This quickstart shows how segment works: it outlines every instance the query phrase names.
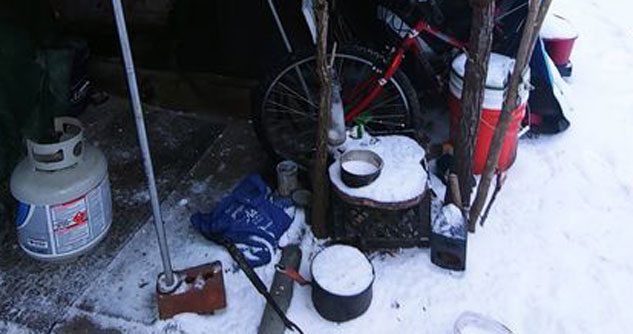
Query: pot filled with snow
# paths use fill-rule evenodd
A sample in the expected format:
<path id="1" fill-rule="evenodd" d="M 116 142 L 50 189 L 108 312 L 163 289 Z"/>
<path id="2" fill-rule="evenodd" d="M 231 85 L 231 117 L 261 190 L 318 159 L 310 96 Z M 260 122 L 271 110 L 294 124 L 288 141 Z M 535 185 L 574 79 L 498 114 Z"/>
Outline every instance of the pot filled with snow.
<path id="1" fill-rule="evenodd" d="M 278 266 L 276 268 L 301 285 L 312 285 L 312 301 L 317 312 L 325 319 L 336 322 L 344 322 L 359 317 L 369 308 L 372 298 L 372 289 L 375 276 L 373 266 L 367 257 L 357 248 L 345 245 L 334 245 L 325 248 L 316 254 L 312 261 L 310 269 L 312 276 L 312 281 L 308 281 L 295 271 Z"/>
<path id="2" fill-rule="evenodd" d="M 346 185 L 352 188 L 357 188 L 369 185 L 379 177 L 381 173 L 384 164 L 382 158 L 375 152 L 368 150 L 351 150 L 344 153 L 340 158 L 341 170 L 341 179 Z"/>

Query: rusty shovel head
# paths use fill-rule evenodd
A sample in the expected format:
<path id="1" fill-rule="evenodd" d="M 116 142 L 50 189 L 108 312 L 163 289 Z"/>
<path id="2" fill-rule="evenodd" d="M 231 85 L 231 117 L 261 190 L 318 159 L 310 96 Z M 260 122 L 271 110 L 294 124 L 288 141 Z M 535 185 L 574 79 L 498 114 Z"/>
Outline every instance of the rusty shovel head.
<path id="1" fill-rule="evenodd" d="M 210 314 L 219 309 L 226 308 L 226 302 L 222 265 L 220 261 L 215 262 L 175 272 L 181 279 L 180 285 L 174 292 L 168 293 L 163 293 L 159 287 L 158 278 L 156 288 L 159 313 L 159 317 L 161 320 L 170 318 L 181 313 L 187 313 Z"/>

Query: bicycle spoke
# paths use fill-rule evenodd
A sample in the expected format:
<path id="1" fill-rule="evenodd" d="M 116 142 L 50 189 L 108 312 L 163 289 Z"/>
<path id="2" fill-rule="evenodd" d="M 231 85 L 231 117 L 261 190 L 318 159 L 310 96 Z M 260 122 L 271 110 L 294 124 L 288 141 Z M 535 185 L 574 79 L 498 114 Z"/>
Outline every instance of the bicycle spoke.
<path id="1" fill-rule="evenodd" d="M 272 104 L 278 107 L 282 108 L 288 113 L 297 115 L 309 118 L 316 118 L 316 116 L 312 115 L 312 113 L 303 112 L 287 106 L 276 102 L 269 99 L 268 103 Z M 269 106 L 264 110 L 268 110 Z"/>
<path id="2" fill-rule="evenodd" d="M 301 95 L 297 92 L 281 82 L 279 82 L 279 85 L 286 90 L 292 94 L 292 95 L 297 96 L 297 97 L 305 102 L 309 103 L 308 104 L 316 109 L 318 109 L 318 107 L 312 102 L 305 97 Z"/>
<path id="3" fill-rule="evenodd" d="M 405 122 L 391 122 L 379 120 L 370 120 L 366 123 L 369 124 L 378 124 L 382 126 L 389 126 L 400 127 L 404 127 L 407 125 L 403 123 Z"/>
<path id="4" fill-rule="evenodd" d="M 309 122 L 315 121 L 318 119 L 315 117 L 311 117 L 304 114 L 299 114 L 295 111 L 286 109 L 277 109 L 269 107 L 265 109 L 265 110 L 272 113 L 279 114 L 298 115 L 302 116 L 302 117 L 294 121 L 298 121 Z"/>
<path id="5" fill-rule="evenodd" d="M 296 65 L 298 66 L 295 66 L 295 72 L 303 90 L 306 95 L 306 98 L 310 101 L 312 101 L 312 97 L 305 81 L 304 75 L 303 74 L 300 68 L 300 65 Z"/>
<path id="6" fill-rule="evenodd" d="M 385 119 L 392 119 L 403 118 L 406 116 L 402 114 L 382 114 L 380 115 L 373 115 L 372 114 L 371 119 L 376 119 L 380 120 Z"/>
<path id="7" fill-rule="evenodd" d="M 304 100 L 298 101 L 295 97 L 295 95 L 286 93 L 278 90 L 274 90 L 270 92 L 271 97 L 272 95 L 279 96 L 280 100 L 281 99 L 287 100 L 283 98 L 288 98 L 286 99 L 291 101 L 288 102 L 297 102 L 293 104 L 299 104 L 299 103 Z M 309 105 L 306 107 L 311 107 L 316 110 L 316 108 Z M 304 102 L 308 103 L 310 102 L 306 101 Z"/>
<path id="8" fill-rule="evenodd" d="M 401 96 L 393 94 L 395 95 L 394 96 L 388 99 L 386 99 L 378 104 L 374 105 L 370 105 L 370 108 L 365 111 L 370 112 L 379 108 L 381 108 L 385 106 L 387 104 L 399 98 Z"/>

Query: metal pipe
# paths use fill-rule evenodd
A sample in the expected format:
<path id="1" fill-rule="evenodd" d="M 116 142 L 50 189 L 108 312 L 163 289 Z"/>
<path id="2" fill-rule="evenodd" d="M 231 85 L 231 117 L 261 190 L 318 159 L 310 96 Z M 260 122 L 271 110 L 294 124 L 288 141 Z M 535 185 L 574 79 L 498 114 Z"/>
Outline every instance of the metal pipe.
<path id="1" fill-rule="evenodd" d="M 274 4 L 272 0 L 268 0 L 268 4 L 277 26 L 283 41 L 288 53 L 293 53 L 293 49 L 291 45 L 288 37 L 282 23 Z M 309 102 L 313 103 L 313 100 L 304 78 L 298 66 L 294 68 L 297 75 L 303 90 Z"/>
<path id="2" fill-rule="evenodd" d="M 268 0 L 268 4 L 272 13 L 282 38 L 288 52 L 292 54 L 293 50 L 281 21 L 277 11 L 273 2 L 273 0 Z"/>
<path id="3" fill-rule="evenodd" d="M 127 32 L 125 18 L 121 0 L 112 0 L 114 14 L 121 47 L 126 74 L 137 130 L 138 138 L 142 155 L 143 163 L 147 179 L 156 232 L 158 240 L 165 278 L 166 285 L 171 286 L 175 284 L 175 277 L 172 268 L 165 234 L 164 223 L 161 216 L 160 205 L 155 180 L 153 166 L 147 136 L 140 97 L 137 84 L 133 60 Z"/>

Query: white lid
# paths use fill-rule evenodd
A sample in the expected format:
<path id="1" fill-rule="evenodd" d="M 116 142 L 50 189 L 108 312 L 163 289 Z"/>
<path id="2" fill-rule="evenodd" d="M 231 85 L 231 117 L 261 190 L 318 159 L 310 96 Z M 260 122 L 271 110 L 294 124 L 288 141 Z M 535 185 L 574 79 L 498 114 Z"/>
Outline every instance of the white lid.
<path id="1" fill-rule="evenodd" d="M 486 88 L 503 90 L 506 87 L 508 79 L 514 68 L 515 60 L 509 57 L 495 53 L 491 53 L 488 69 L 486 84 Z M 460 78 L 464 78 L 467 57 L 465 53 L 462 53 L 454 59 L 452 66 L 453 70 Z"/>
<path id="2" fill-rule="evenodd" d="M 490 110 L 501 110 L 505 99 L 505 88 L 513 71 L 515 60 L 509 57 L 499 54 L 491 53 L 484 96 L 483 108 Z M 466 55 L 462 53 L 453 62 L 452 71 L 449 82 L 449 88 L 452 94 L 459 99 L 461 99 L 463 87 L 463 78 L 465 73 Z M 529 96 L 530 71 L 528 67 L 523 74 L 522 82 L 519 86 L 519 94 L 520 104 L 527 103 Z"/>
<path id="3" fill-rule="evenodd" d="M 547 15 L 540 32 L 540 36 L 545 39 L 574 39 L 578 37 L 578 34 L 576 30 L 573 26 L 568 20 L 561 16 L 556 14 Z"/>

